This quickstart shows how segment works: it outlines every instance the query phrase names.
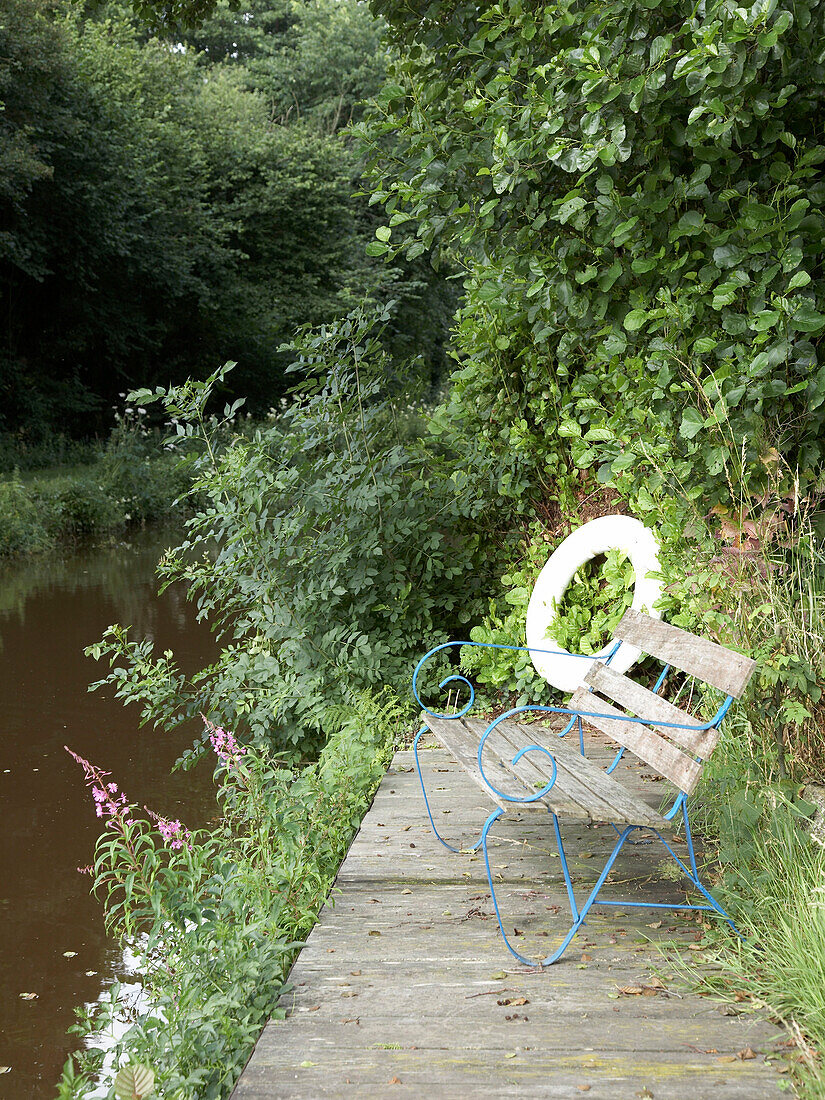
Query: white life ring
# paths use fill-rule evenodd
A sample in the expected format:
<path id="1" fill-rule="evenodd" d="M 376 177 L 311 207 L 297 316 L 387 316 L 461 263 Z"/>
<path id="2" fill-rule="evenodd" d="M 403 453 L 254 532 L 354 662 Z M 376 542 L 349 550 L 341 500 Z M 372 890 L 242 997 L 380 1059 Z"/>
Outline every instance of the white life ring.
<path id="1" fill-rule="evenodd" d="M 587 562 L 610 549 L 621 549 L 629 557 L 635 572 L 634 594 L 631 606 L 657 619 L 661 615 L 653 608 L 662 591 L 662 582 L 647 575 L 659 571 L 658 545 L 654 534 L 638 520 L 624 515 L 611 515 L 588 522 L 564 539 L 546 563 L 538 577 L 528 606 L 526 620 L 526 640 L 534 667 L 550 684 L 566 692 L 572 692 L 582 685 L 589 670 L 596 661 L 603 660 L 613 647 L 613 641 L 590 659 L 574 656 L 560 646 L 552 637 L 552 624 L 564 593 L 578 569 Z M 617 672 L 626 672 L 638 658 L 641 650 L 623 642 L 609 664 Z M 557 654 L 537 651 L 559 649 Z"/>

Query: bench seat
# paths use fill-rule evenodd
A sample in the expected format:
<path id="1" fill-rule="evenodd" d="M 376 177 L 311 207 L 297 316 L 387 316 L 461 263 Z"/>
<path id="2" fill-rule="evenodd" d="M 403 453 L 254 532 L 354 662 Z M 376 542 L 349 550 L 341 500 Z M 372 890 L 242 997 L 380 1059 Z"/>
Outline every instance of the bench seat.
<path id="1" fill-rule="evenodd" d="M 538 810 L 581 821 L 646 826 L 661 830 L 670 827 L 670 822 L 605 772 L 601 766 L 581 755 L 576 743 L 567 741 L 545 726 L 507 720 L 498 725 L 486 740 L 484 751 L 484 770 L 489 780 L 503 793 L 521 799 L 542 789 L 552 779 L 552 763 L 543 752 L 526 752 L 515 765 L 512 758 L 527 745 L 539 744 L 551 752 L 557 764 L 557 777 L 552 789 L 540 799 L 530 803 L 513 803 L 497 796 L 485 782 L 479 769 L 477 755 L 478 745 L 490 722 L 480 719 L 463 718 L 443 719 L 427 714 L 422 716 L 426 725 L 446 749 L 452 753 L 470 776 L 501 809 Z"/>

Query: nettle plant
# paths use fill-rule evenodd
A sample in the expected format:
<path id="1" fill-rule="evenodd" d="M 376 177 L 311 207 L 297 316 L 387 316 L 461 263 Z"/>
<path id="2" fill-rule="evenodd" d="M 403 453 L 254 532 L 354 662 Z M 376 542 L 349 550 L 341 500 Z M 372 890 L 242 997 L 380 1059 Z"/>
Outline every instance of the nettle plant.
<path id="1" fill-rule="evenodd" d="M 456 338 L 460 365 L 443 419 L 456 418 L 484 437 L 499 462 L 499 491 L 518 500 L 565 494 L 571 467 L 593 468 L 606 483 L 621 471 L 637 471 L 635 486 L 644 484 L 650 451 L 671 456 L 688 479 L 702 484 L 712 503 L 729 495 L 722 473 L 726 446 L 714 429 L 725 418 L 753 473 L 772 445 L 806 478 L 821 460 L 825 395 L 822 239 L 825 230 L 822 126 L 824 5 L 821 0 L 688 3 L 682 0 L 526 4 L 508 0 L 482 7 L 458 0 L 373 0 L 399 52 L 392 73 L 362 134 L 372 157 L 374 198 L 389 215 L 370 251 L 377 256 L 451 250 L 465 262 L 466 298 Z M 386 154 L 388 134 L 398 138 Z"/>

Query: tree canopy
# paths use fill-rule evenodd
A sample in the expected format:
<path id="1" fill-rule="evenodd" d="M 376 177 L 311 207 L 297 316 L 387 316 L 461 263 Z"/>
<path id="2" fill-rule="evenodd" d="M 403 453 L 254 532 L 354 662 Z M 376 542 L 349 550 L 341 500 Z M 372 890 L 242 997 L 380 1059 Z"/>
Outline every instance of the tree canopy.
<path id="1" fill-rule="evenodd" d="M 343 132 L 360 98 L 378 90 L 385 64 L 377 23 L 360 0 L 255 3 L 241 13 L 224 2 L 198 31 L 149 36 L 123 4 L 112 1 L 89 14 L 66 0 L 3 0 L 0 30 L 0 161 L 4 168 L 0 194 L 0 283 L 7 322 L 0 343 L 0 430 L 29 434 L 48 424 L 77 434 L 106 429 L 119 394 L 134 385 L 176 382 L 231 358 L 240 364 L 233 383 L 257 410 L 269 408 L 285 390 L 285 356 L 277 350 L 302 324 L 328 322 L 368 295 L 397 299 L 396 343 L 405 326 L 417 330 L 425 353 L 437 356 L 445 319 L 438 307 L 415 311 L 434 292 L 432 275 L 405 262 L 391 269 L 364 256 L 379 216 L 357 192 L 360 160 Z"/>

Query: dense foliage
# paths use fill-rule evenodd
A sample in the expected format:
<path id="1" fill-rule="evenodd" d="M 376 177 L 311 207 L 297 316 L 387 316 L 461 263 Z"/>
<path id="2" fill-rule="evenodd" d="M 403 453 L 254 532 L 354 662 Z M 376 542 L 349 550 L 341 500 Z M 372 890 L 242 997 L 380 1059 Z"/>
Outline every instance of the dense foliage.
<path id="1" fill-rule="evenodd" d="M 66 0 L 3 0 L 0 27 L 0 161 L 4 168 L 0 196 L 0 284 L 5 324 L 0 342 L 0 429 L 30 448 L 50 428 L 76 435 L 106 434 L 118 396 L 131 385 L 175 382 L 231 357 L 238 362 L 237 385 L 256 410 L 268 410 L 284 392 L 284 360 L 277 347 L 301 324 L 332 320 L 369 294 L 381 301 L 398 300 L 398 329 L 416 334 L 425 372 L 437 371 L 450 298 L 444 311 L 434 278 L 420 265 L 386 269 L 363 255 L 376 220 L 358 191 L 358 160 L 339 130 L 351 118 L 357 98 L 378 88 L 384 64 L 375 19 L 358 3 L 257 5 L 254 20 L 224 8 L 185 50 L 177 37 L 149 40 L 115 1 L 88 14 Z"/>
<path id="2" fill-rule="evenodd" d="M 413 431 L 387 342 L 359 312 L 298 336 L 290 357 L 310 382 L 271 426 L 216 450 L 204 405 L 227 375 L 169 390 L 151 386 L 138 395 L 179 418 L 181 436 L 200 438 L 207 450 L 195 484 L 203 503 L 181 548 L 162 564 L 165 577 L 186 581 L 225 641 L 220 661 L 187 681 L 169 656 L 115 627 L 93 651 L 114 665 L 105 682 L 142 707 L 144 719 L 168 728 L 202 711 L 233 727 L 245 743 L 313 754 L 381 683 L 400 690 L 412 655 L 470 625 L 475 639 L 518 643 L 531 582 L 552 546 L 573 524 L 606 511 L 630 511 L 658 531 L 668 581 L 662 608 L 671 621 L 746 648 L 761 664 L 737 733 L 717 752 L 708 780 L 706 830 L 718 839 L 730 906 L 757 938 L 777 940 L 784 964 L 816 954 L 808 973 L 824 972 L 819 920 L 778 928 L 778 913 L 809 909 L 821 861 L 799 829 L 798 779 L 824 767 L 822 612 L 825 583 L 818 508 L 825 404 L 823 235 L 822 0 L 790 5 L 765 0 L 743 9 L 719 0 L 697 7 L 674 0 L 471 4 L 458 0 L 374 0 L 393 49 L 390 75 L 358 131 L 371 159 L 372 208 L 387 212 L 367 250 L 377 260 L 457 264 L 464 276 L 464 294 L 450 351 L 456 363 L 445 399 Z M 596 645 L 628 597 L 629 570 L 615 557 L 603 577 L 573 586 L 564 617 L 565 640 Z M 532 700 L 546 692 L 525 658 L 509 665 L 489 650 L 462 658 L 495 701 Z M 780 990 L 777 974 L 761 968 L 763 998 L 823 1036 L 820 1017 L 804 1012 L 805 982 Z M 253 64 L 266 53 L 254 14 L 249 37 L 232 38 L 236 76 L 262 89 Z M 201 16 L 215 6 L 203 0 L 144 1 L 160 27 Z M 318 89 L 316 125 L 336 129 L 335 93 Z M 311 57 L 310 20 L 285 28 Z M 225 37 L 200 30 L 206 50 L 226 55 Z M 283 87 L 273 81 L 265 94 L 283 112 Z M 728 967 L 762 965 L 745 949 Z M 774 869 L 794 865 L 800 873 L 781 882 Z"/>
<path id="3" fill-rule="evenodd" d="M 228 1094 L 267 1018 L 283 1012 L 276 1007 L 298 941 L 309 931 L 393 748 L 398 712 L 388 699 L 366 694 L 333 735 L 316 765 L 294 773 L 268 751 L 249 752 L 238 745 L 233 734 L 209 723 L 206 736 L 216 756 L 216 792 L 224 814 L 214 828 L 191 834 L 184 824 L 131 804 L 107 772 L 71 753 L 82 767 L 105 829 L 97 845 L 94 870 L 96 890 L 106 905 L 108 930 L 129 940 L 140 958 L 146 996 L 138 1012 L 129 1012 L 114 985 L 94 1019 L 77 1028 L 89 1038 L 89 1049 L 67 1062 L 57 1095 L 64 1099 L 100 1095 L 95 1086 L 104 1057 L 111 1052 L 110 1033 L 127 1031 L 114 1056 L 125 1046 L 131 1059 L 152 1066 L 158 1095 L 183 1100 L 215 1100 Z"/>
<path id="4" fill-rule="evenodd" d="M 818 339 L 825 330 L 821 252 L 825 190 L 821 178 L 822 35 L 825 5 L 766 2 L 739 9 L 722 0 L 697 8 L 680 0 L 527 5 L 518 0 L 481 7 L 460 2 L 402 3 L 376 0 L 399 54 L 365 136 L 375 149 L 373 179 L 390 219 L 372 250 L 375 254 L 456 248 L 465 261 L 467 296 L 456 346 L 463 359 L 446 412 L 487 437 L 501 464 L 501 493 L 518 498 L 555 494 L 569 467 L 594 468 L 604 483 L 628 468 L 649 476 L 651 455 L 672 457 L 676 474 L 709 505 L 730 500 L 723 475 L 725 455 L 743 448 L 747 470 L 757 477 L 775 447 L 808 480 L 821 458 L 825 376 Z M 375 134 L 401 134 L 391 156 L 384 156 Z"/>
<path id="5" fill-rule="evenodd" d="M 183 580 L 213 629 L 222 633 L 223 653 L 213 665 L 187 681 L 169 654 L 156 655 L 149 640 L 133 640 L 121 627 L 112 627 L 92 652 L 116 665 L 108 678 L 122 699 L 141 703 L 144 719 L 169 729 L 202 713 L 216 715 L 248 742 L 305 753 L 317 748 L 337 723 L 339 712 L 363 691 L 392 686 L 405 696 L 410 663 L 424 639 L 445 640 L 447 628 L 474 621 L 492 577 L 495 559 L 484 546 L 483 483 L 461 487 L 449 476 L 450 456 L 440 458 L 416 438 L 417 410 L 402 395 L 381 394 L 388 361 L 376 320 L 357 312 L 319 332 L 304 331 L 293 344 L 295 374 L 312 376 L 301 396 L 270 424 L 220 450 L 214 447 L 215 424 L 205 420 L 204 409 L 212 388 L 223 381 L 228 370 L 170 392 L 145 390 L 133 396 L 142 407 L 160 399 L 178 421 L 182 439 L 199 439 L 204 453 L 192 485 L 201 505 L 187 524 L 187 538 L 160 563 L 165 580 Z"/>

